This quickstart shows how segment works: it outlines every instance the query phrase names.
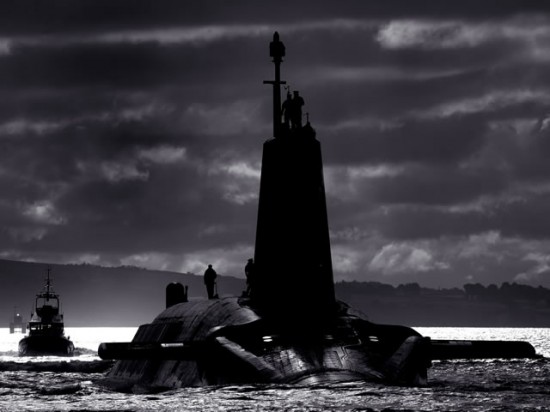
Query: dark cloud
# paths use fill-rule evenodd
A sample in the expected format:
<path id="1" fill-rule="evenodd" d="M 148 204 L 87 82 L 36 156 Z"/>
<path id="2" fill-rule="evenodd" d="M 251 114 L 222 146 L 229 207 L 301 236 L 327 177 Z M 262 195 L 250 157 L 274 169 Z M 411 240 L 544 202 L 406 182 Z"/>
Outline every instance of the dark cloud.
<path id="1" fill-rule="evenodd" d="M 494 227 L 501 228 L 503 234 L 508 236 L 519 237 L 525 239 L 550 239 L 550 222 L 547 217 L 548 213 L 548 207 L 550 207 L 550 196 L 545 193 L 540 195 L 534 195 L 528 198 L 524 198 L 518 201 L 511 203 L 509 206 L 500 208 L 491 219 L 493 223 Z"/>
<path id="2" fill-rule="evenodd" d="M 390 125 L 386 130 L 372 129 L 359 132 L 342 130 L 330 133 L 323 141 L 328 153 L 326 156 L 328 161 L 343 163 L 354 162 L 358 163 L 367 162 L 371 163 L 402 162 L 454 163 L 467 158 L 484 145 L 484 136 L 485 124 L 478 120 L 464 121 L 460 119 L 436 119 L 428 121 L 408 121 L 394 126 Z"/>
<path id="3" fill-rule="evenodd" d="M 229 8 L 224 0 L 204 1 L 199 5 L 190 5 L 177 0 L 114 0 L 106 3 L 89 0 L 54 0 L 47 3 L 31 0 L 10 0 L 2 3 L 0 25 L 4 34 L 17 34 L 59 32 L 105 31 L 115 28 L 126 28 L 163 27 L 180 24 L 207 24 L 213 22 L 232 22 L 236 24 L 267 20 L 282 23 L 290 21 L 299 22 L 305 18 L 316 19 L 329 17 L 359 16 L 384 19 L 397 18 L 438 18 L 497 19 L 520 13 L 537 13 L 549 11 L 549 5 L 543 0 L 535 0 L 518 2 L 514 0 L 484 1 L 465 0 L 458 3 L 445 3 L 435 0 L 424 0 L 413 3 L 406 0 L 387 0 L 382 3 L 357 0 L 347 1 L 345 5 L 339 4 L 324 4 L 322 8 L 315 2 L 272 1 L 259 3 L 253 0 L 240 0 L 232 3 Z"/>
<path id="4" fill-rule="evenodd" d="M 415 206 L 405 207 L 404 206 L 391 208 L 384 213 L 380 213 L 371 223 L 389 238 L 403 239 L 427 239 L 448 236 L 456 236 L 473 235 L 484 232 L 497 231 L 503 235 L 526 240 L 531 239 L 550 239 L 550 226 L 546 217 L 548 208 L 549 195 L 540 195 L 513 201 L 506 201 L 493 205 L 470 210 L 454 210 L 447 208 Z"/>
<path id="5" fill-rule="evenodd" d="M 530 139 L 523 139 L 523 144 L 516 145 L 515 157 L 509 154 L 510 162 L 515 168 L 519 179 L 525 181 L 531 180 L 535 182 L 546 181 L 550 175 L 550 165 L 547 163 L 550 155 L 550 124 L 547 124 L 549 118 L 545 117 L 540 119 L 535 125 Z"/>
<path id="6" fill-rule="evenodd" d="M 198 53 L 195 47 L 179 47 L 149 42 L 133 44 L 124 43 L 108 44 L 83 44 L 78 42 L 71 45 L 51 46 L 47 44 L 38 46 L 15 46 L 11 54 L 3 58 L 0 74 L 0 87 L 7 89 L 14 88 L 18 90 L 37 87 L 64 88 L 114 87 L 118 90 L 127 90 L 161 88 L 171 84 L 184 84 L 191 81 L 198 84 L 210 83 L 214 86 L 219 83 L 226 83 L 229 76 L 235 75 L 230 66 L 239 64 L 237 60 L 226 61 L 228 55 L 237 54 L 238 48 L 229 46 L 224 42 L 206 53 Z M 225 67 L 214 75 L 213 67 L 221 67 Z"/>
<path id="7" fill-rule="evenodd" d="M 546 2 L 481 2 L 401 1 L 329 3 L 307 2 L 208 1 L 193 5 L 178 1 L 105 1 L 10 1 L 0 4 L 0 136 L 0 257 L 120 264 L 132 264 L 192 271 L 214 258 L 238 273 L 253 249 L 262 142 L 271 135 L 271 93 L 263 82 L 274 75 L 267 49 L 273 30 L 279 30 L 288 50 L 281 72 L 291 88 L 300 90 L 323 147 L 336 277 L 352 279 L 423 279 L 437 284 L 437 275 L 460 284 L 467 274 L 498 282 L 501 261 L 509 262 L 505 280 L 536 277 L 536 259 L 524 257 L 544 255 L 550 231 L 544 216 L 548 206 L 548 158 L 550 147 L 546 117 L 550 113 L 548 57 L 550 53 L 549 6 Z"/>
<path id="8" fill-rule="evenodd" d="M 474 171 L 469 169 L 428 167 L 415 168 L 411 166 L 406 174 L 376 179 L 367 195 L 373 196 L 379 203 L 388 204 L 405 204 L 448 205 L 468 203 L 477 200 L 481 196 L 488 196 L 497 195 L 506 188 L 506 176 L 491 169 Z"/>
<path id="9" fill-rule="evenodd" d="M 385 236 L 391 239 L 397 239 L 401 240 L 437 238 L 443 236 L 466 236 L 487 231 L 495 228 L 491 224 L 486 214 L 475 211 L 460 213 L 454 213 L 450 211 L 437 208 L 419 207 L 398 207 L 378 216 L 379 219 L 376 225 Z"/>

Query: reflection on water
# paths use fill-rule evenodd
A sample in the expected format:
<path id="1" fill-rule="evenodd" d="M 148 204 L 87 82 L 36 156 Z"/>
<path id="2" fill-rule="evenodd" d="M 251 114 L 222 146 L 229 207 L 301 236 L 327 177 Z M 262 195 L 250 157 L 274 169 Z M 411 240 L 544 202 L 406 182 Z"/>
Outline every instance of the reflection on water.
<path id="1" fill-rule="evenodd" d="M 456 327 L 417 327 L 416 330 L 424 336 L 428 336 L 433 339 L 466 340 L 508 340 L 527 341 L 533 345 L 537 353 L 546 357 L 550 357 L 550 328 L 478 328 Z"/>
<path id="2" fill-rule="evenodd" d="M 0 329 L 0 411 L 152 411 L 318 411 L 323 410 L 346 411 L 390 411 L 394 410 L 431 411 L 512 411 L 547 410 L 547 400 L 550 394 L 550 359 L 526 360 L 446 361 L 435 362 L 429 373 L 429 386 L 422 388 L 397 387 L 357 382 L 326 386 L 300 387 L 281 385 L 255 385 L 197 388 L 186 388 L 158 394 L 139 395 L 110 392 L 94 383 L 104 375 L 93 368 L 102 366 L 95 352 L 100 341 L 130 341 L 137 328 L 66 328 L 81 354 L 71 359 L 50 357 L 36 358 L 17 358 L 16 350 L 21 334 L 10 335 L 7 329 Z M 460 328 L 415 328 L 421 333 L 434 339 L 475 339 L 526 340 L 532 343 L 540 354 L 550 356 L 550 329 Z"/>

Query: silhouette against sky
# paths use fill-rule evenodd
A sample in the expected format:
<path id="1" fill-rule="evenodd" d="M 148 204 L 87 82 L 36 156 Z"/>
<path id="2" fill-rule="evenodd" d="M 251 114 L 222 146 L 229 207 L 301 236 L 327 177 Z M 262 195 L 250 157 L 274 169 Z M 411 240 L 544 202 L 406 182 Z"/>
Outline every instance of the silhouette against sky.
<path id="1" fill-rule="evenodd" d="M 254 253 L 262 143 L 272 136 L 272 99 L 262 82 L 273 70 L 265 45 L 278 30 L 287 48 L 283 73 L 290 90 L 299 90 L 322 146 L 334 280 L 380 281 L 393 284 L 415 282 L 431 287 L 483 283 L 520 282 L 550 286 L 550 162 L 550 3 L 542 1 L 457 2 L 425 1 L 272 2 L 234 1 L 229 8 L 223 1 L 205 1 L 192 5 L 177 1 L 90 1 L 10 2 L 0 5 L 0 223 L 0 258 L 58 263 L 83 262 L 106 265 L 129 265 L 202 274 L 208 263 L 220 274 L 244 277 L 243 266 Z"/>
<path id="2" fill-rule="evenodd" d="M 274 79 L 263 82 L 272 85 L 273 123 L 274 138 L 266 140 L 263 144 L 257 223 L 254 253 L 254 283 L 250 293 L 251 305 L 257 305 L 263 313 L 285 317 L 285 323 L 301 322 L 306 318 L 308 323 L 326 322 L 327 316 L 333 316 L 335 309 L 335 297 L 325 190 L 324 183 L 321 145 L 315 137 L 316 132 L 309 121 L 304 126 L 302 120 L 302 108 L 305 102 L 297 90 L 293 90 L 291 99 L 286 99 L 283 107 L 281 103 L 281 86 L 287 83 L 281 77 L 281 64 L 285 55 L 285 46 L 276 31 L 269 45 L 270 56 L 274 65 Z"/>

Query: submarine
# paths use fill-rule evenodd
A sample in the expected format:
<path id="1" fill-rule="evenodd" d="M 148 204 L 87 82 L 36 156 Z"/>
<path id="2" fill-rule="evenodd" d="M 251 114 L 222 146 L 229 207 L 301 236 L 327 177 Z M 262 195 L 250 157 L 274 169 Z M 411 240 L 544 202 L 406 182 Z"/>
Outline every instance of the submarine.
<path id="1" fill-rule="evenodd" d="M 467 341 L 435 341 L 406 326 L 377 324 L 335 297 L 321 147 L 309 119 L 302 125 L 302 98 L 296 93 L 281 104 L 281 86 L 280 67 L 285 55 L 285 47 L 276 31 L 269 46 L 270 54 L 275 67 L 275 79 L 263 82 L 273 86 L 273 137 L 264 142 L 263 147 L 253 270 L 248 281 L 250 289 L 241 296 L 188 301 L 186 288 L 178 283 L 167 285 L 166 308 L 152 322 L 140 326 L 131 342 L 100 343 L 97 354 L 103 359 L 116 360 L 112 368 L 102 379 L 101 384 L 114 390 L 133 392 L 151 392 L 191 386 L 268 383 L 307 385 L 361 380 L 396 385 L 418 386 L 427 385 L 427 373 L 434 359 L 538 357 L 529 342 Z"/>
<path id="2" fill-rule="evenodd" d="M 36 295 L 34 307 L 34 311 L 31 315 L 28 325 L 29 334 L 19 341 L 18 348 L 19 356 L 41 356 L 45 355 L 68 356 L 73 356 L 75 348 L 73 343 L 69 338 L 65 336 L 64 327 L 64 316 L 61 312 L 60 301 L 59 295 L 53 290 L 50 275 L 50 270 L 48 267 L 47 274 L 46 283 L 43 290 Z"/>

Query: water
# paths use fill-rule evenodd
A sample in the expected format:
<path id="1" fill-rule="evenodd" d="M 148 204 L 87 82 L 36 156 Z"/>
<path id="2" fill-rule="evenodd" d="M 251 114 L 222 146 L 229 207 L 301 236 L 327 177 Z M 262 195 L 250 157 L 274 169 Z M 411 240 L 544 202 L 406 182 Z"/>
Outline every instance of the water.
<path id="1" fill-rule="evenodd" d="M 356 382 L 326 386 L 300 387 L 285 385 L 259 385 L 189 388 L 151 395 L 122 394 L 109 391 L 96 384 L 108 366 L 98 358 L 96 352 L 98 344 L 103 341 L 128 341 L 133 337 L 136 328 L 66 328 L 77 348 L 78 356 L 70 359 L 52 357 L 18 358 L 16 350 L 21 334 L 10 335 L 7 329 L 0 329 L 0 411 L 174 411 L 386 411 L 550 411 L 550 329 L 530 328 L 415 328 L 421 333 L 434 339 L 475 339 L 528 340 L 545 359 L 527 360 L 447 361 L 435 362 L 429 373 L 429 386 L 422 388 L 411 388 Z"/>

